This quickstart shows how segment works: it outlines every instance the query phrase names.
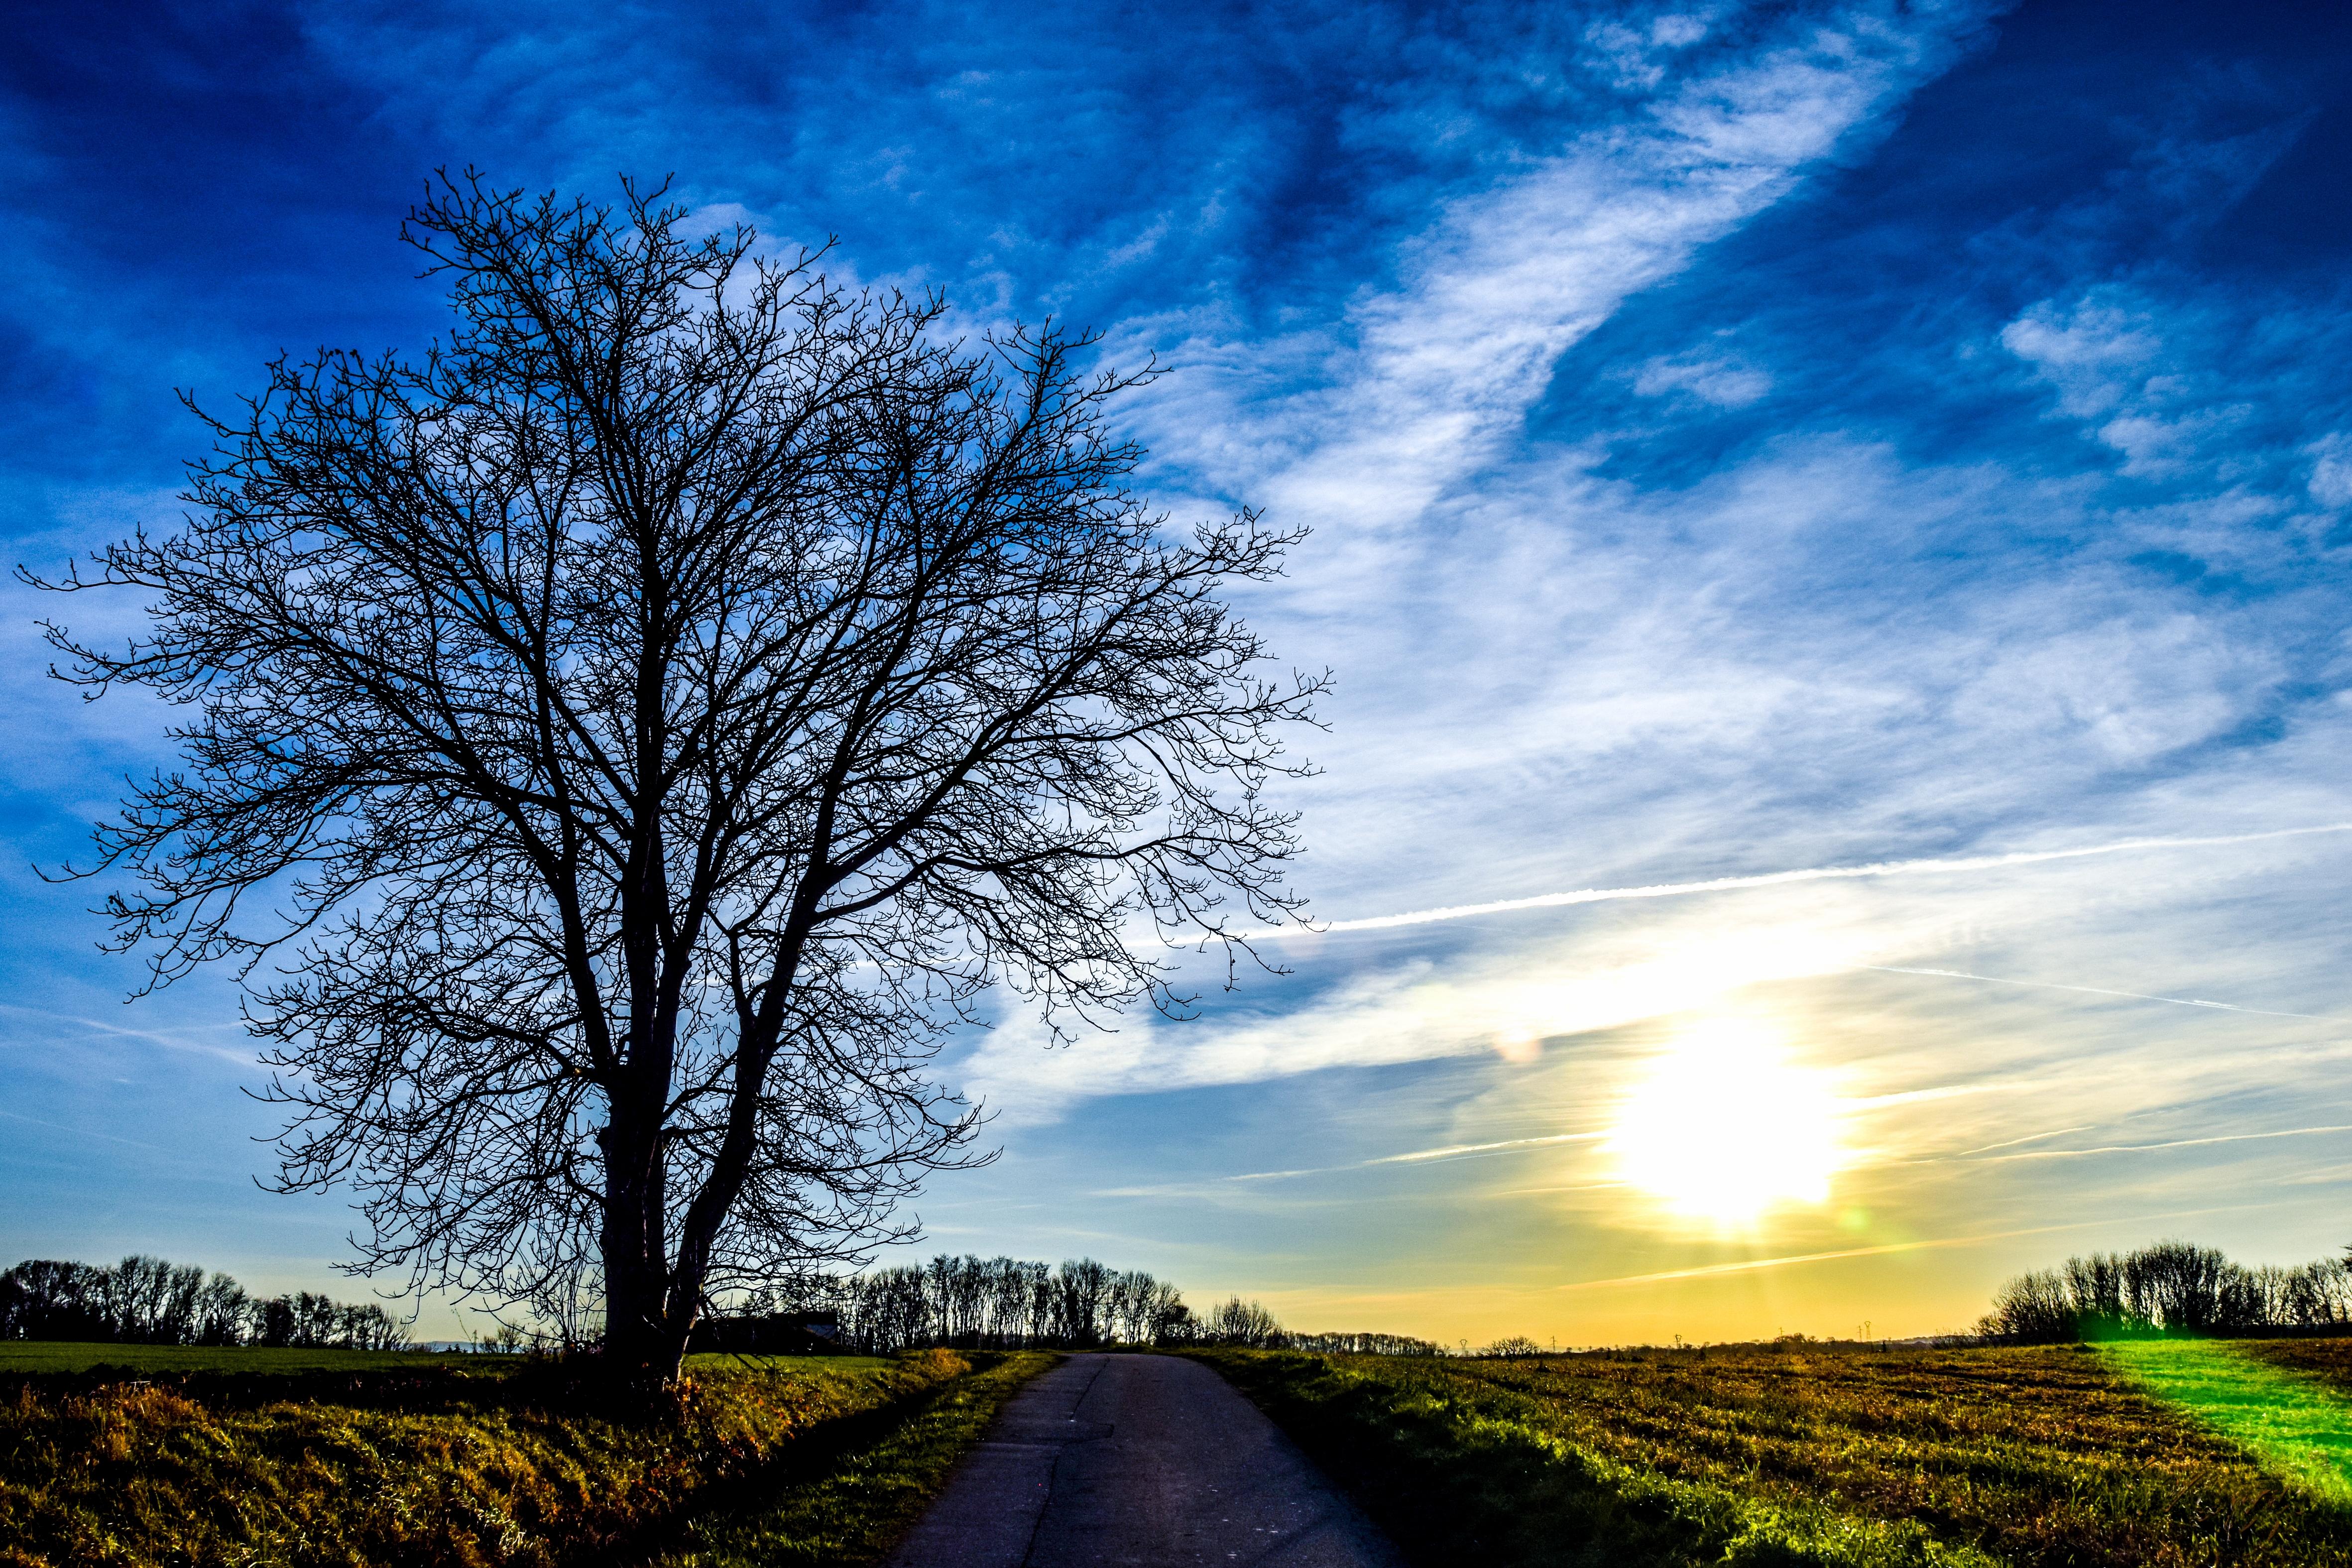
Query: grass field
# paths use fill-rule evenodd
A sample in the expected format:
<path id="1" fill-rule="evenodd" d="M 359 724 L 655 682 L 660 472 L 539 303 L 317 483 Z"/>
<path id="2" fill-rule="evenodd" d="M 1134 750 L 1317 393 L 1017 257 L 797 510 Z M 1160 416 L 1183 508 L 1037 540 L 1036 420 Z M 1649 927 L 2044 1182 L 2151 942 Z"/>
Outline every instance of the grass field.
<path id="1" fill-rule="evenodd" d="M 478 1375 L 501 1376 L 539 1364 L 525 1356 L 409 1352 L 139 1345 L 106 1342 L 0 1341 L 0 1376 L 21 1373 L 82 1373 L 103 1368 L 136 1373 L 414 1372 L 425 1368 L 444 1368 Z M 743 1358 L 730 1354 L 698 1354 L 687 1358 L 688 1373 L 750 1366 L 852 1374 L 886 1369 L 893 1363 L 887 1358 L 852 1355 Z"/>
<path id="2" fill-rule="evenodd" d="M 446 1365 L 491 1374 L 502 1373 L 526 1363 L 522 1357 L 335 1350 L 302 1350 L 247 1347 L 197 1347 L 64 1342 L 0 1341 L 0 1375 L 25 1373 L 80 1373 L 105 1366 L 137 1373 L 373 1371 L 406 1370 Z"/>
<path id="3" fill-rule="evenodd" d="M 2339 1384 L 2258 1342 L 2143 1341 L 2101 1346 L 2101 1353 L 2136 1385 L 2245 1449 L 2257 1462 L 2303 1492 L 2341 1508 L 2352 1505 L 2352 1405 Z"/>
<path id="4" fill-rule="evenodd" d="M 1419 1562 L 1430 1564 L 2012 1564 L 2023 1568 L 2352 1563 L 2352 1526 L 2336 1467 L 2352 1437 L 2352 1343 L 2290 1342 L 2042 1348 L 1741 1347 L 1543 1357 L 1519 1361 L 1432 1361 L 1215 1352 L 1209 1358 L 1356 1492 Z"/>
<path id="5" fill-rule="evenodd" d="M 659 1568 L 849 1568 L 877 1563 L 940 1488 L 950 1470 L 1019 1386 L 1057 1359 L 1045 1352 L 1019 1352 L 997 1358 L 995 1363 L 956 1380 L 912 1410 L 890 1410 L 861 1430 L 854 1426 L 831 1442 L 819 1441 L 769 1488 L 751 1490 L 735 1506 L 713 1510 L 693 1521 L 681 1544 L 659 1558 Z"/>
<path id="6" fill-rule="evenodd" d="M 694 1358 L 678 1407 L 658 1418 L 616 1419 L 565 1383 L 559 1369 L 520 1359 L 236 1351 L 200 1352 L 201 1364 L 124 1366 L 116 1345 L 55 1353 L 48 1371 L 0 1371 L 0 1564 L 19 1568 L 96 1564 L 313 1568 L 374 1563 L 446 1568 L 547 1568 L 584 1563 L 708 1568 L 871 1563 L 907 1523 L 1004 1398 L 1053 1358 L 919 1352 L 894 1358 Z"/>
<path id="7" fill-rule="evenodd" d="M 2095 1347 L 1905 1349 L 1800 1344 L 1468 1361 L 1201 1352 L 1295 1435 L 1423 1564 L 1877 1568 L 2352 1567 L 2352 1341 L 2132 1342 Z M 694 1358 L 679 1408 L 661 1420 L 618 1420 L 584 1402 L 552 1366 L 521 1358 L 85 1346 L 0 1346 L 0 1568 L 93 1564 L 615 1568 L 850 1568 L 877 1562 L 1007 1397 L 1053 1357 L 923 1352 L 891 1358 Z"/>

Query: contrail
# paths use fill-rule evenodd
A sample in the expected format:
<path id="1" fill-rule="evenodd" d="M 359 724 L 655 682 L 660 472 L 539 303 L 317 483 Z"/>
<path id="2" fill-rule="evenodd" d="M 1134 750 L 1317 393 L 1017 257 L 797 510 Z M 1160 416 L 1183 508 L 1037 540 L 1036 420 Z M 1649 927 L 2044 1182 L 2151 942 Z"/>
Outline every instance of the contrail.
<path id="1" fill-rule="evenodd" d="M 253 1052 L 241 1053 L 224 1047 L 204 1044 L 168 1034 L 127 1027 L 94 1019 L 38 1007 L 0 1003 L 0 1012 L 15 1013 L 75 1026 L 98 1033 L 145 1041 L 172 1049 L 210 1055 L 240 1067 L 252 1067 L 257 1059 Z"/>
<path id="2" fill-rule="evenodd" d="M 2082 1124 L 2033 1134 L 1981 1146 L 1947 1155 L 1930 1156 L 1926 1159 L 1906 1163 L 1930 1163 L 1948 1159 L 1961 1159 L 2016 1147 L 2022 1144 L 2091 1130 L 2095 1124 Z"/>
<path id="3" fill-rule="evenodd" d="M 79 1138 L 104 1141 L 169 1155 L 179 1152 L 158 1145 L 55 1122 L 40 1118 L 6 1110 L 0 1110 L 0 1117 L 68 1133 Z"/>
<path id="4" fill-rule="evenodd" d="M 1987 1163 L 2077 1157 L 2114 1153 L 2145 1152 L 2301 1136 L 2352 1132 L 2352 1124 L 2331 1124 L 2242 1134 L 2205 1136 L 2133 1145 L 2115 1145 L 1993 1155 Z"/>
<path id="5" fill-rule="evenodd" d="M 1461 1160 L 1490 1158 L 1518 1152 L 1573 1143 L 1600 1142 L 1610 1134 L 1597 1131 L 1534 1136 L 1486 1142 L 1452 1145 L 1376 1157 L 1328 1166 L 1239 1173 L 1204 1178 L 1198 1182 L 1097 1190 L 1094 1195 L 1127 1197 L 1209 1194 L 1228 1184 L 1276 1181 L 1323 1174 L 1364 1171 L 1390 1165 L 1449 1163 Z"/>
<path id="6" fill-rule="evenodd" d="M 2352 831 L 2352 822 L 2236 835 L 2191 837 L 2146 837 L 2082 847 L 1948 858 L 1922 858 L 1843 867 L 1817 868 L 1684 882 L 1579 890 L 1327 922 L 1318 926 L 1271 929 L 1248 934 L 1255 938 L 1315 935 L 1386 929 L 1529 910 L 1622 900 L 1675 897 L 1816 881 L 1976 871 L 2148 849 L 2221 847 L 2287 837 Z"/>
<path id="7" fill-rule="evenodd" d="M 2256 1008 L 2202 999 L 2182 998 L 2063 984 L 1987 976 L 1966 972 L 1937 968 L 1874 965 L 1856 965 L 1857 970 L 1883 973 L 1964 979 L 1999 984 L 2056 990 L 2117 998 L 2133 999 L 2251 1015 L 2344 1024 L 2352 1023 L 2352 1019 Z"/>
<path id="8" fill-rule="evenodd" d="M 1531 1148 L 1603 1140 L 1609 1135 L 1601 1131 L 1537 1136 L 1481 1143 L 1454 1145 L 1373 1158 L 1333 1166 L 1236 1173 L 1217 1179 L 1227 1182 L 1264 1181 L 1368 1169 L 1392 1164 L 1444 1162 Z"/>

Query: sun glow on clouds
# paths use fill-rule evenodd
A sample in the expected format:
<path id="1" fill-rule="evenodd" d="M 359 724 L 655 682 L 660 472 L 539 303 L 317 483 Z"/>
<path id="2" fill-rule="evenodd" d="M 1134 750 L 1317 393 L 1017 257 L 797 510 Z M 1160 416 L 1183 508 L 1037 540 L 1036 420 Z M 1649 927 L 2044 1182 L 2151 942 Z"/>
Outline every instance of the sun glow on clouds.
<path id="1" fill-rule="evenodd" d="M 1831 1178 L 1847 1163 L 1842 1137 L 1844 1105 L 1827 1073 L 1794 1061 L 1783 1042 L 1768 1029 L 1745 1020 L 1719 1019 L 1695 1026 L 1649 1064 L 1626 1098 L 1604 1146 L 1627 1184 L 1649 1194 L 1671 1215 L 1707 1219 L 1724 1227 L 1749 1225 L 1781 1204 L 1821 1205 L 1829 1199 Z"/>
<path id="2" fill-rule="evenodd" d="M 37 216 L 6 242 L 28 364 L 104 395 L 17 402 L 19 560 L 52 560 L 173 513 L 184 439 L 152 422 L 159 363 L 226 396 L 289 338 L 418 343 L 430 326 L 383 230 L 442 147 L 466 147 L 503 180 L 609 196 L 614 169 L 679 170 L 706 222 L 754 218 L 772 244 L 841 232 L 835 278 L 947 289 L 963 331 L 1049 313 L 1105 329 L 1111 363 L 1172 367 L 1128 413 L 1152 462 L 1138 482 L 1178 525 L 1248 502 L 1317 532 L 1243 607 L 1281 658 L 1341 673 L 1301 807 L 1318 934 L 1272 948 L 1290 979 L 1188 969 L 1203 1016 L 1180 1025 L 1144 1011 L 1057 1047 L 1025 1014 L 954 1043 L 941 1074 L 990 1108 L 1011 1160 L 930 1185 L 939 1246 L 1105 1259 L 1269 1299 L 1296 1324 L 1592 1341 L 1849 1329 L 1848 1310 L 1926 1332 L 1969 1321 L 1998 1278 L 2064 1254 L 2186 1232 L 2259 1260 L 2300 1261 L 2330 1241 L 2352 1173 L 2329 1129 L 2352 1121 L 2342 889 L 2352 879 L 2352 700 L 2343 661 L 2352 432 L 2339 230 L 2290 265 L 2249 244 L 2262 208 L 2324 215 L 2329 169 L 2350 32 L 2213 10 L 2185 56 L 2162 16 L 2083 58 L 2076 8 L 1952 0 L 1500 7 L 1141 7 L 1146 25 L 1081 7 L 870 8 L 812 31 L 793 8 L 548 5 L 524 28 L 424 0 L 404 8 L 297 6 L 303 26 L 230 26 L 204 48 L 115 49 L 145 112 L 62 89 L 4 127 Z M 0 1225 L 27 1252 L 167 1250 L 217 1230 L 215 1194 L 132 1154 L 246 1121 L 205 1050 L 244 1062 L 221 992 L 180 992 L 103 1024 L 123 971 L 94 964 L 53 890 L 18 898 L 7 970 L 43 1008 L 0 1009 L 0 1156 L 16 1155 Z M 47 690 L 21 602 L 13 637 L 18 865 L 71 855 L 104 780 L 155 763 L 153 715 Z M 268 80 L 298 80 L 361 140 L 292 133 L 226 231 L 152 205 L 190 137 L 230 167 L 264 122 L 218 106 Z M 256 235 L 294 237 L 284 289 L 244 289 Z M 153 1047 L 152 1096 L 125 1098 L 121 1053 Z M 89 602 L 89 635 L 127 637 L 137 607 Z M 99 238 L 64 265 L 41 238 L 59 223 Z M 100 1118 L 127 1137 L 94 1163 L 80 1132 Z M 247 1232 L 204 1261 L 251 1278 Z M 140 237 L 163 226 L 187 237 L 161 268 Z M 1909 1274 L 1830 1259 L 1941 1258 Z"/>

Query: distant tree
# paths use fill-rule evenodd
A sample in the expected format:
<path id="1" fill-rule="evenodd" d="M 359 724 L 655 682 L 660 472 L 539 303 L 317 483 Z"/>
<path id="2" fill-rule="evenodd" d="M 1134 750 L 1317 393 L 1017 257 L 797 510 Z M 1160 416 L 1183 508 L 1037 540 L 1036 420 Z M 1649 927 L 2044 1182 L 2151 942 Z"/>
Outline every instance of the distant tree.
<path id="1" fill-rule="evenodd" d="M 484 1352 L 498 1354 L 520 1354 L 528 1348 L 529 1337 L 519 1325 L 501 1322 L 488 1334 L 477 1341 L 477 1348 Z"/>
<path id="2" fill-rule="evenodd" d="M 194 1343 L 219 1346 L 240 1344 L 246 1337 L 251 1303 L 245 1290 L 232 1278 L 216 1272 L 208 1279 L 197 1297 L 193 1324 Z"/>
<path id="3" fill-rule="evenodd" d="M 56 1341 L 106 1341 L 114 1338 L 114 1326 L 106 1309 L 107 1271 L 79 1262 L 48 1259 L 26 1259 L 13 1267 L 0 1284 L 0 1324 L 9 1338 Z"/>
<path id="4" fill-rule="evenodd" d="M 2135 1311 L 2127 1301 L 2123 1260 L 2117 1254 L 2095 1254 L 2087 1258 L 2072 1258 L 2064 1267 L 2063 1289 L 2053 1293 L 2053 1304 L 2045 1310 L 2045 1317 L 2072 1318 L 2074 1326 L 2067 1331 L 2085 1337 L 2102 1337 L 2124 1332 L 2135 1322 Z"/>
<path id="5" fill-rule="evenodd" d="M 1151 1300 L 1158 1283 L 1150 1273 L 1139 1270 L 1122 1270 L 1110 1274 L 1106 1289 L 1106 1337 L 1114 1342 L 1140 1343 L 1151 1342 Z"/>
<path id="6" fill-rule="evenodd" d="M 1113 1271 L 1094 1259 L 1067 1260 L 1058 1268 L 1010 1258 L 941 1255 L 925 1265 L 883 1268 L 847 1278 L 804 1270 L 776 1286 L 753 1289 L 730 1300 L 704 1342 L 738 1345 L 772 1331 L 772 1321 L 819 1315 L 838 1332 L 837 1343 L 884 1353 L 920 1344 L 1081 1348 L 1110 1342 L 1168 1344 L 1191 1342 L 1197 1328 L 1176 1287 L 1140 1270 Z M 791 1339 L 799 1340 L 801 1324 L 787 1322 Z"/>
<path id="7" fill-rule="evenodd" d="M 110 1268 L 50 1260 L 26 1260 L 0 1274 L 0 1339 L 70 1340 L 138 1343 L 226 1346 L 247 1343 L 398 1350 L 409 1346 L 405 1326 L 379 1304 L 342 1305 L 321 1294 L 309 1292 L 257 1302 L 230 1277 L 136 1254 Z"/>
<path id="8" fill-rule="evenodd" d="M 291 1298 L 280 1296 L 255 1301 L 251 1320 L 251 1342 L 268 1348 L 284 1348 L 295 1343 L 299 1326 Z"/>
<path id="9" fill-rule="evenodd" d="M 618 209 L 495 193 L 472 176 L 435 187 L 404 234 L 452 287 L 454 329 L 417 363 L 336 352 L 278 365 L 193 471 L 184 531 L 127 539 L 52 587 L 129 586 L 150 596 L 152 630 L 119 653 L 50 633 L 91 692 L 136 685 L 184 706 L 183 767 L 139 784 L 83 875 L 122 867 L 136 883 L 107 899 L 120 945 L 146 945 L 156 985 L 217 958 L 238 963 L 289 1121 L 278 1180 L 287 1191 L 355 1183 L 368 1225 L 353 1268 L 545 1305 L 593 1271 L 610 1366 L 634 1382 L 671 1377 L 711 1296 L 906 1235 L 892 1210 L 924 1172 L 971 1159 L 972 1114 L 927 1076 L 940 1034 L 1004 982 L 1058 1018 L 1149 1000 L 1181 1010 L 1150 929 L 1221 944 L 1296 907 L 1281 881 L 1294 826 L 1259 794 L 1321 681 L 1261 678 L 1262 646 L 1220 595 L 1275 572 L 1290 539 L 1246 514 L 1174 538 L 1125 486 L 1139 453 L 1106 432 L 1104 406 L 1136 379 L 1079 374 L 1080 338 L 1018 330 L 974 353 L 935 340 L 940 301 L 842 292 L 801 259 L 771 265 L 748 230 L 695 238 L 681 210 L 627 190 Z"/>
<path id="10" fill-rule="evenodd" d="M 1063 1343 L 1083 1349 L 1098 1344 L 1104 1336 L 1103 1310 L 1110 1273 L 1101 1263 L 1089 1258 L 1065 1261 L 1055 1272 L 1056 1312 L 1055 1338 Z"/>
<path id="11" fill-rule="evenodd" d="M 2164 1333 L 2249 1333 L 2267 1331 L 2332 1328 L 2352 1323 L 2352 1271 L 2334 1258 L 2301 1266 L 2247 1268 L 2213 1248 L 2165 1240 L 2130 1252 L 2072 1258 L 2059 1269 L 2029 1272 L 2003 1283 L 1978 1330 L 1982 1336 L 2021 1342 L 2053 1342 Z"/>
<path id="12" fill-rule="evenodd" d="M 1203 1337 L 1213 1342 L 1253 1348 L 1274 1348 L 1283 1343 L 1286 1337 L 1280 1324 L 1267 1310 L 1255 1300 L 1244 1302 L 1236 1295 L 1212 1310 L 1202 1328 Z"/>
<path id="13" fill-rule="evenodd" d="M 173 1265 L 154 1257 L 134 1254 L 106 1272 L 100 1289 L 111 1338 L 126 1342 L 175 1344 L 191 1342 L 197 1304 L 205 1276 L 202 1268 Z"/>
<path id="14" fill-rule="evenodd" d="M 1190 1342 L 1198 1337 L 1199 1326 L 1190 1308 L 1176 1293 L 1173 1287 L 1167 1287 L 1165 1295 L 1155 1301 L 1152 1340 L 1156 1344 L 1181 1344 Z"/>
<path id="15" fill-rule="evenodd" d="M 1433 1357 L 1447 1353 L 1442 1345 L 1425 1340 L 1384 1332 L 1337 1331 L 1308 1333 L 1288 1332 L 1284 1339 L 1288 1348 L 1320 1353 Z"/>
<path id="16" fill-rule="evenodd" d="M 2026 1342 L 2055 1342 L 2081 1337 L 2083 1322 L 2062 1274 L 2036 1269 L 2006 1280 L 1995 1294 L 1991 1310 L 1980 1321 L 1979 1331 L 1986 1336 Z"/>

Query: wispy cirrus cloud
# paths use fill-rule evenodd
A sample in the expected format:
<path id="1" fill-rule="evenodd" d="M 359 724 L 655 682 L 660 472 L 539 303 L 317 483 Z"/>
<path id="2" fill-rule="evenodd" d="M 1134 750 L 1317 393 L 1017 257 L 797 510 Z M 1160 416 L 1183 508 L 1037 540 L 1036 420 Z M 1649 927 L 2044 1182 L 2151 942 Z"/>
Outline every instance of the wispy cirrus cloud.
<path id="1" fill-rule="evenodd" d="M 678 172 L 683 199 L 793 243 L 838 233 L 845 276 L 948 289 L 967 325 L 1049 314 L 1105 327 L 1120 361 L 1156 352 L 1174 372 L 1131 408 L 1153 495 L 1180 519 L 1247 501 L 1317 531 L 1248 611 L 1284 657 L 1340 672 L 1318 777 L 1285 794 L 1307 814 L 1303 883 L 1342 930 L 1279 947 L 1298 973 L 1056 1051 L 1015 1018 L 947 1064 L 1004 1112 L 1005 1162 L 935 1188 L 930 1217 L 992 1251 L 1080 1247 L 1318 1311 L 1360 1304 L 1402 1329 L 1636 1334 L 1661 1300 L 1734 1301 L 1751 1332 L 1845 1307 L 1797 1279 L 1841 1280 L 1928 1329 L 1964 1321 L 1988 1272 L 2053 1244 L 1986 1215 L 2064 1202 L 2096 1245 L 2211 1211 L 2217 1184 L 2278 1194 L 2224 1217 L 2252 1250 L 2297 1257 L 2346 1180 L 2320 1129 L 2345 1123 L 2340 846 L 2291 830 L 2352 819 L 2343 561 L 2352 476 L 2341 252 L 2303 169 L 2341 161 L 2325 109 L 2345 57 L 2322 19 L 2284 42 L 2239 39 L 2238 17 L 1937 5 L 1149 7 L 1146 14 L 892 2 L 868 8 L 315 5 L 142 42 L 141 67 L 70 101 L 77 55 L 28 26 L 45 86 L 0 127 L 34 184 L 17 234 L 19 532 L 36 561 L 171 512 L 163 375 L 224 385 L 279 342 L 419 342 L 431 302 L 386 242 L 400 201 L 432 163 L 476 162 L 514 184 L 605 190 L 614 171 Z M 1848 1100 L 1853 1159 L 1824 1208 L 1779 1215 L 1739 1270 L 1727 1241 L 1671 1230 L 1612 1174 L 1599 1137 L 1629 1076 L 1695 1017 L 1765 1019 Z M 83 720 L 18 688 L 20 843 L 47 863 L 122 769 L 157 757 L 155 713 Z M 65 1039 L 26 1115 L 95 1127 L 118 1069 L 241 1127 L 205 1057 L 22 1014 L 12 1040 Z M 10 884 L 22 1001 L 75 1019 L 115 984 L 37 888 Z M 1586 1329 L 1536 1316 L 1572 1272 L 1646 1281 L 1579 1298 Z M 183 164 L 260 172 L 209 205 L 188 195 Z M 306 134 L 272 136 L 263 108 L 298 89 Z M 173 1019 L 229 1016 L 218 996 L 178 999 Z M 2080 857 L 2132 838 L 2210 842 Z"/>
<path id="2" fill-rule="evenodd" d="M 2144 838 L 2067 848 L 2012 851 L 1996 855 L 1881 862 L 1858 866 L 1813 868 L 1637 887 L 1580 889 L 1475 904 L 1318 922 L 1313 927 L 1271 928 L 1250 935 L 1265 941 L 1385 929 L 1532 910 L 1788 886 L 1802 882 L 1964 873 L 2151 849 L 2221 847 L 2282 838 L 2352 831 L 2352 824 L 2328 824 L 2212 837 Z"/>
<path id="3" fill-rule="evenodd" d="M 1239 486 L 1283 515 L 1342 530 L 1341 550 L 1365 532 L 1423 521 L 1448 485 L 1489 461 L 1541 392 L 1559 356 L 1634 293 L 1686 267 L 1697 250 L 1791 192 L 1807 169 L 1871 127 L 1874 116 L 1948 65 L 1992 8 L 1961 4 L 1899 9 L 1869 5 L 1796 12 L 1730 58 L 1707 54 L 1685 69 L 1678 57 L 1706 36 L 1702 26 L 1652 26 L 1642 50 L 1650 95 L 1490 189 L 1457 198 L 1399 247 L 1394 285 L 1354 303 L 1339 321 L 1284 338 L 1219 341 L 1215 317 L 1171 344 L 1172 321 L 1145 317 L 1121 334 L 1139 346 L 1148 333 L 1181 367 L 1145 422 L 1163 466 L 1228 490 Z"/>
<path id="4" fill-rule="evenodd" d="M 1135 1026 L 1062 1052 L 1044 1052 L 1028 1028 L 1012 1024 L 985 1037 L 961 1068 L 968 1085 L 1016 1122 L 1058 1118 L 1089 1097 L 1254 1081 L 1456 1056 L 1522 1059 L 1528 1046 L 1744 1007 L 1742 996 L 1865 972 L 1920 977 L 1916 1005 L 1984 1011 L 1970 985 L 2044 988 L 2120 1004 L 2182 1005 L 2272 1027 L 2234 1036 L 2245 1049 L 2290 1048 L 2333 1015 L 2290 1005 L 2310 991 L 2297 954 L 2272 934 L 2268 963 L 2254 963 L 2219 938 L 2243 888 L 2318 883 L 2352 864 L 2352 847 L 2332 835 L 2287 830 L 2120 852 L 2047 851 L 1980 858 L 1925 874 L 1763 877 L 1677 889 L 1665 900 L 1529 900 L 1475 911 L 1433 911 L 1465 929 L 1442 945 L 1425 946 L 1423 920 L 1396 927 L 1378 919 L 1315 941 L 1315 954 L 1297 957 L 1313 994 L 1263 1011 L 1220 1007 L 1198 1022 Z M 2152 1031 L 2135 1058 L 2136 1095 L 2105 1097 L 2114 1115 L 2195 1097 L 2236 1068 L 2202 1054 L 2211 1031 L 2186 1023 Z M 1949 1077 L 1951 1059 L 1936 1050 L 1881 1060 L 1870 1095 L 1908 1097 Z M 2191 998 L 2100 984 L 2150 972 L 2178 980 Z M 1955 950 L 1979 955 L 1978 973 L 1915 962 Z M 2308 918 L 2302 899 L 2283 899 L 2274 918 L 2283 926 Z M 2101 912 L 2096 931 L 2081 930 L 2084 910 Z M 1986 1059 L 1971 1071 L 2013 1074 Z"/>

